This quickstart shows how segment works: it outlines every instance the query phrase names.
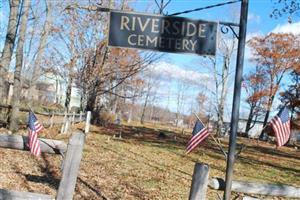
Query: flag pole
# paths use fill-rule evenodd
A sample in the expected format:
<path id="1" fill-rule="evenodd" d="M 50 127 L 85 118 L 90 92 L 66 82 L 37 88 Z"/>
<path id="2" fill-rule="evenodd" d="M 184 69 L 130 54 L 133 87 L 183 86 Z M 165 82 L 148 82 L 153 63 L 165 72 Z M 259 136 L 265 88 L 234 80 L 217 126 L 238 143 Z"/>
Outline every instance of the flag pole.
<path id="1" fill-rule="evenodd" d="M 208 135 L 211 136 L 216 144 L 222 152 L 224 154 L 225 158 L 226 161 L 227 159 L 227 153 L 223 150 L 222 146 L 218 143 L 215 137 L 211 134 Z M 195 112 L 193 112 L 196 117 L 204 126 L 206 129 L 206 126 L 205 125 Z"/>
<path id="2" fill-rule="evenodd" d="M 197 119 L 205 126 L 203 122 L 198 116 L 195 112 L 193 112 Z"/>
<path id="3" fill-rule="evenodd" d="M 35 114 L 36 115 L 33 110 L 28 104 L 29 103 L 25 102 L 26 106 L 29 108 L 29 112 L 32 112 L 36 118 Z"/>
<path id="4" fill-rule="evenodd" d="M 26 106 L 29 108 L 29 112 L 32 112 L 35 116 L 35 114 L 32 109 L 28 104 L 29 103 L 25 102 Z M 28 127 L 29 126 L 27 121 L 27 126 L 25 127 Z M 28 115 L 28 119 L 29 121 L 29 117 Z"/>
<path id="5" fill-rule="evenodd" d="M 35 115 L 34 111 L 32 109 L 28 104 L 29 103 L 25 102 L 26 106 L 29 108 L 29 112 L 30 111 Z"/>

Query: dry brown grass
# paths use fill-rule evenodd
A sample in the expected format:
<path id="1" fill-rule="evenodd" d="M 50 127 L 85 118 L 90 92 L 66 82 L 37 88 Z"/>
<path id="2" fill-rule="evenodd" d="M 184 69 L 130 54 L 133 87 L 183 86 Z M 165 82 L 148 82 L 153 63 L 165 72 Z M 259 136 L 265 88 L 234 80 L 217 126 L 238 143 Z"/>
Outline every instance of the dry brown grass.
<path id="1" fill-rule="evenodd" d="M 123 128 L 117 127 L 104 128 L 100 127 L 92 127 L 92 131 L 87 137 L 76 187 L 74 199 L 163 199 L 188 199 L 189 191 L 194 164 L 197 161 L 209 164 L 210 168 L 210 177 L 224 177 L 226 164 L 222 154 L 212 140 L 208 139 L 193 153 L 185 155 L 184 149 L 189 136 L 163 130 L 167 138 L 157 138 L 160 130 L 149 127 L 137 127 L 123 126 Z M 255 141 L 239 137 L 238 144 L 244 144 L 248 147 L 241 153 L 235 165 L 234 179 L 251 181 L 286 184 L 300 187 L 300 156 L 298 150 L 286 147 L 275 149 L 273 145 L 261 141 L 258 145 Z M 50 194 L 55 196 L 61 174 L 60 169 L 61 157 L 56 155 L 43 155 L 40 159 L 36 159 L 27 152 L 7 149 L 0 149 L 0 188 Z M 47 137 L 62 139 L 68 141 L 66 136 L 57 135 L 58 128 L 45 131 Z M 208 199 L 217 199 L 216 191 L 208 189 Z M 113 135 L 118 134 L 122 128 L 122 139 L 114 138 Z M 227 147 L 227 140 L 223 139 L 222 144 Z M 264 199 L 284 199 L 280 198 L 264 197 Z M 234 194 L 234 197 L 242 196 L 242 194 Z"/>

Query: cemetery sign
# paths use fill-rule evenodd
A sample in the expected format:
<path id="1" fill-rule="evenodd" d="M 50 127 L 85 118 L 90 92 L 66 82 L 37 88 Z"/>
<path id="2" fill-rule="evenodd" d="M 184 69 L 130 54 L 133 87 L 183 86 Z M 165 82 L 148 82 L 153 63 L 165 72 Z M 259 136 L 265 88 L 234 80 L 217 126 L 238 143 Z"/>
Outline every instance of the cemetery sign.
<path id="1" fill-rule="evenodd" d="M 167 52 L 180 53 L 186 52 L 187 53 L 194 53 L 202 55 L 215 55 L 216 51 L 216 47 L 218 24 L 217 22 L 212 22 L 200 20 L 195 20 L 179 17 L 174 17 L 159 15 L 149 15 L 133 13 L 119 12 L 114 11 L 110 13 L 110 19 L 108 45 L 110 46 L 145 49 Z"/>

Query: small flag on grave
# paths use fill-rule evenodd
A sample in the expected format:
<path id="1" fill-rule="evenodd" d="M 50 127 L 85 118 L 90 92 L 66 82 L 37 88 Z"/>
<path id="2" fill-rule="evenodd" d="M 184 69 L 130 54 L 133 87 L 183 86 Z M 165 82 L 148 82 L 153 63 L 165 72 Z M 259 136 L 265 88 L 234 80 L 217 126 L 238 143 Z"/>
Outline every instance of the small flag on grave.
<path id="1" fill-rule="evenodd" d="M 203 140 L 209 136 L 209 133 L 207 129 L 199 119 L 197 119 L 196 123 L 193 130 L 191 139 L 190 139 L 186 148 L 186 153 L 189 153 L 199 145 Z"/>

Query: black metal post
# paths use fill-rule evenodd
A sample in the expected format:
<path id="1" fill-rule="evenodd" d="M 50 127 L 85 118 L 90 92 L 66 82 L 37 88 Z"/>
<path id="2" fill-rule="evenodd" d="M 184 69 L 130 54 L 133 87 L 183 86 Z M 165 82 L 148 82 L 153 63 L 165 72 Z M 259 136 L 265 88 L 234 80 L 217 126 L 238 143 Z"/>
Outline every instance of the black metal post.
<path id="1" fill-rule="evenodd" d="M 240 19 L 239 36 L 236 66 L 236 71 L 234 88 L 233 105 L 231 119 L 231 130 L 229 142 L 229 150 L 227 162 L 226 175 L 226 184 L 223 199 L 226 200 L 230 200 L 232 183 L 233 169 L 235 159 L 236 139 L 238 126 L 239 114 L 240 99 L 241 93 L 241 86 L 243 69 L 245 45 L 247 24 L 248 8 L 248 0 L 242 0 L 240 14 Z"/>

